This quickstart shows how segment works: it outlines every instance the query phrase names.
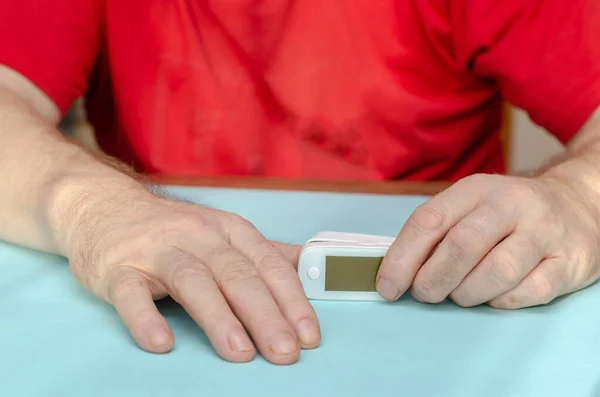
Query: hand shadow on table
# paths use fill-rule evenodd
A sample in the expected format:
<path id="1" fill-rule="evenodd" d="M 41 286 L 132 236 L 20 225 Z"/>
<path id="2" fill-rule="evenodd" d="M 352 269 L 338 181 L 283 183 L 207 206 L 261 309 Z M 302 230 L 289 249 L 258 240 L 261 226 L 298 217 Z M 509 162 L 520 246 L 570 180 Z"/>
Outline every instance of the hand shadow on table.
<path id="1" fill-rule="evenodd" d="M 560 296 L 546 304 L 516 309 L 502 309 L 492 307 L 485 303 L 469 307 L 462 307 L 452 301 L 448 298 L 441 302 L 433 304 L 429 303 L 423 303 L 416 300 L 408 292 L 393 302 L 381 302 L 385 305 L 395 306 L 397 305 L 409 309 L 417 310 L 425 312 L 436 312 L 440 313 L 453 312 L 458 312 L 462 311 L 471 314 L 494 316 L 504 315 L 509 316 L 514 314 L 527 313 L 541 315 L 548 314 L 555 311 L 557 306 L 561 305 L 563 301 L 568 300 L 569 295 Z"/>
<path id="2" fill-rule="evenodd" d="M 439 304 L 429 304 L 421 303 L 413 299 L 409 294 L 406 294 L 394 302 L 380 302 L 374 304 L 380 304 L 394 306 L 401 306 L 408 310 L 418 310 L 424 313 L 429 312 L 445 313 L 449 312 L 466 311 L 473 315 L 494 316 L 511 316 L 517 313 L 527 313 L 533 315 L 544 315 L 555 310 L 554 306 L 559 305 L 566 297 L 562 296 L 545 305 L 515 310 L 510 310 L 496 309 L 484 304 L 475 307 L 465 308 L 459 306 L 451 301 L 447 300 Z M 204 332 L 198 324 L 193 320 L 182 306 L 170 297 L 167 297 L 155 302 L 158 309 L 165 318 L 173 331 L 175 340 L 174 351 L 177 347 L 177 341 L 185 339 L 200 342 L 201 349 L 216 354 L 209 340 Z"/>
<path id="3" fill-rule="evenodd" d="M 595 397 L 600 396 L 600 378 L 598 378 L 595 383 L 592 389 L 590 396 L 594 396 Z"/>
<path id="4" fill-rule="evenodd" d="M 176 349 L 178 339 L 192 339 L 194 342 L 199 341 L 202 347 L 213 352 L 214 350 L 208 338 L 202 329 L 190 316 L 182 306 L 170 297 L 167 297 L 154 302 L 161 314 L 165 317 L 174 334 L 175 342 L 174 350 Z"/>

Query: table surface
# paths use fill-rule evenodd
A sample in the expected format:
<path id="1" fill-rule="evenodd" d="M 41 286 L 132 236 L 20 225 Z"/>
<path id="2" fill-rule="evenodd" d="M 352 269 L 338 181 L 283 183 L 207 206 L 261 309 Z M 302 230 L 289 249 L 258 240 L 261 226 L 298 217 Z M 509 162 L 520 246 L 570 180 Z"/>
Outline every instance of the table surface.
<path id="1" fill-rule="evenodd" d="M 600 310 L 600 290 L 596 285 L 546 306 L 515 311 L 496 310 L 485 306 L 465 310 L 450 303 L 423 305 L 405 296 L 395 303 L 313 302 L 322 326 L 323 342 L 317 350 L 303 352 L 299 362 L 290 366 L 272 366 L 259 356 L 248 364 L 231 364 L 218 359 L 202 332 L 177 304 L 165 299 L 158 306 L 173 328 L 176 340 L 175 349 L 167 355 L 154 355 L 141 351 L 131 339 L 113 309 L 84 291 L 71 277 L 66 260 L 0 243 L 0 290 L 5 298 L 0 302 L 0 396 L 247 396 L 365 396 L 371 393 L 399 396 L 600 396 Z M 269 238 L 300 244 L 317 231 L 330 230 L 395 235 L 412 211 L 430 195 L 444 188 L 445 184 L 399 183 L 378 184 L 244 180 L 190 180 L 163 180 L 176 196 L 235 212 L 249 219 Z M 200 183 L 209 187 L 193 187 Z"/>

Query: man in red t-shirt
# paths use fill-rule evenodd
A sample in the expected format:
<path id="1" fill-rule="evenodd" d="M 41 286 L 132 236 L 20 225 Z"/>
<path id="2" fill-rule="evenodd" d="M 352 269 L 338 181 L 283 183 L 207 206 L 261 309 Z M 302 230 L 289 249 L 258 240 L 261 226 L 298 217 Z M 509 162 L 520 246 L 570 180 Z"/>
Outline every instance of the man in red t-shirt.
<path id="1" fill-rule="evenodd" d="M 394 300 L 408 290 L 421 302 L 436 303 L 448 298 L 462 306 L 485 304 L 503 308 L 517 308 L 545 303 L 595 282 L 600 271 L 600 4 L 595 0 L 485 0 L 219 1 L 0 0 L 0 180 L 0 239 L 68 257 L 77 280 L 116 309 L 139 345 L 150 352 L 167 352 L 173 344 L 173 335 L 152 301 L 168 294 L 181 303 L 204 331 L 220 356 L 231 361 L 249 361 L 259 350 L 271 363 L 294 363 L 301 348 L 313 348 L 321 342 L 318 321 L 293 269 L 298 248 L 265 239 L 252 225 L 234 214 L 169 200 L 150 192 L 135 174 L 210 176 L 247 175 L 293 178 L 369 180 L 449 180 L 457 183 L 418 208 L 403 228 L 380 268 L 376 286 L 384 298 Z M 502 104 L 505 100 L 527 111 L 531 118 L 567 145 L 566 153 L 531 176 L 505 176 L 500 137 Z M 60 136 L 55 127 L 74 99 L 85 95 L 89 117 L 105 155 L 91 154 Z"/>

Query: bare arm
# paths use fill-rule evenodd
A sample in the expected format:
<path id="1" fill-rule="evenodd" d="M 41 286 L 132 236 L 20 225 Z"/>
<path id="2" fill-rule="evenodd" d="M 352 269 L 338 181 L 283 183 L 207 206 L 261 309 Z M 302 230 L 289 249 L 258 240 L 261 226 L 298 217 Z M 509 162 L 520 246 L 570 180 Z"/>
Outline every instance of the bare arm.
<path id="1" fill-rule="evenodd" d="M 61 135 L 55 126 L 60 121 L 60 114 L 53 102 L 25 78 L 10 69 L 0 66 L 0 198 L 0 239 L 35 249 L 65 256 L 65 239 L 69 238 L 67 231 L 69 226 L 86 207 L 69 205 L 71 200 L 84 204 L 80 197 L 83 192 L 93 201 L 102 199 L 118 186 L 127 186 L 136 191 L 144 190 L 143 185 L 121 172 L 107 165 Z"/>
<path id="2" fill-rule="evenodd" d="M 585 200 L 600 212 L 600 106 L 582 128 L 572 139 L 564 152 L 556 156 L 549 161 L 536 172 L 536 175 L 555 179 L 563 182 L 583 196 Z"/>
<path id="3" fill-rule="evenodd" d="M 378 288 L 384 297 L 394 300 L 409 289 L 417 301 L 437 303 L 449 298 L 459 305 L 467 307 L 486 303 L 494 307 L 512 309 L 549 303 L 557 297 L 575 292 L 595 282 L 600 276 L 600 111 L 599 108 L 569 143 L 566 151 L 530 176 L 476 175 L 465 178 L 429 200 L 415 211 L 405 224 L 383 262 L 379 272 Z"/>
<path id="4" fill-rule="evenodd" d="M 227 360 L 241 362 L 251 360 L 257 349 L 271 362 L 284 364 L 296 362 L 302 348 L 314 348 L 320 343 L 320 331 L 315 312 L 304 294 L 293 263 L 297 247 L 267 241 L 249 222 L 236 215 L 192 204 L 170 201 L 153 194 L 121 165 L 93 155 L 62 137 L 55 128 L 59 114 L 51 101 L 19 75 L 2 68 L 0 75 L 0 134 L 0 238 L 18 244 L 68 257 L 73 274 L 85 286 L 100 298 L 114 306 L 140 347 L 153 352 L 168 352 L 173 344 L 173 336 L 167 322 L 157 310 L 153 300 L 170 294 L 205 331 L 219 355 Z"/>

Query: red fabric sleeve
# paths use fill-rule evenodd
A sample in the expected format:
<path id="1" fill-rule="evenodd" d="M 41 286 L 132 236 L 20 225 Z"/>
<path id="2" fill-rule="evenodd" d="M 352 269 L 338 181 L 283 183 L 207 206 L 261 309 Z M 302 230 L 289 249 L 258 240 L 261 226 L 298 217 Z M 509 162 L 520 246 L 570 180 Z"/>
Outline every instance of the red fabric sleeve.
<path id="1" fill-rule="evenodd" d="M 575 134 L 600 104 L 600 0 L 451 0 L 449 12 L 454 36 L 455 55 L 463 67 L 471 68 L 477 75 L 495 80 L 506 100 L 526 111 L 534 122 L 545 128 L 565 143 Z"/>
<path id="2" fill-rule="evenodd" d="M 74 99 L 84 94 L 87 88 L 89 78 L 93 70 L 99 47 L 103 4 L 101 0 L 0 0 L 0 63 L 19 72 L 35 84 L 51 98 L 64 114 Z"/>

